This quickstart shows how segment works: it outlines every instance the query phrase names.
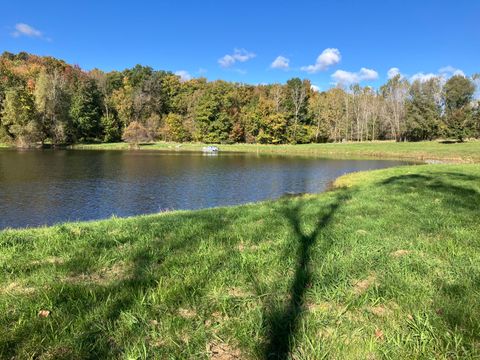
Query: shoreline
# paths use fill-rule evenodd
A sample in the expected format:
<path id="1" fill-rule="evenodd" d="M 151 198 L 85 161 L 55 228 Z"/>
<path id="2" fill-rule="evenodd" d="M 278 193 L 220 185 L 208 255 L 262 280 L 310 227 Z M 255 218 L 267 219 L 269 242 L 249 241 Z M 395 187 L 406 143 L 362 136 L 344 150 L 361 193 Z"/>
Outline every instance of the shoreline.
<path id="1" fill-rule="evenodd" d="M 331 159 L 360 160 L 364 159 L 387 160 L 409 160 L 435 164 L 457 164 L 480 163 L 480 141 L 474 140 L 463 143 L 449 143 L 433 141 L 423 142 L 409 142 L 399 143 L 388 141 L 367 142 L 359 143 L 337 143 L 282 145 L 248 144 L 209 144 L 220 147 L 220 152 L 229 153 L 250 153 L 291 156 L 302 156 Z M 183 152 L 201 152 L 203 147 L 208 144 L 197 143 L 154 142 L 156 143 L 141 144 L 138 149 L 133 149 L 126 143 L 79 144 L 66 146 L 59 149 L 107 151 L 148 151 Z M 9 147 L 4 144 L 0 144 L 0 148 L 7 148 L 14 149 L 14 147 Z"/>
<path id="2" fill-rule="evenodd" d="M 409 160 L 439 163 L 459 164 L 464 163 L 480 163 L 480 141 L 475 141 L 451 144 L 440 143 L 435 141 L 414 143 L 412 142 L 402 143 L 390 142 L 340 143 L 281 145 L 247 144 L 211 144 L 220 148 L 220 152 L 240 152 L 279 155 L 300 156 L 308 156 L 321 158 L 346 159 Z M 207 145 L 202 143 L 180 143 L 159 142 L 155 143 L 140 145 L 139 151 L 172 151 L 185 152 L 192 151 L 197 152 Z M 122 143 L 113 143 L 111 144 L 80 144 L 70 147 L 77 150 L 129 150 L 128 144 Z"/>

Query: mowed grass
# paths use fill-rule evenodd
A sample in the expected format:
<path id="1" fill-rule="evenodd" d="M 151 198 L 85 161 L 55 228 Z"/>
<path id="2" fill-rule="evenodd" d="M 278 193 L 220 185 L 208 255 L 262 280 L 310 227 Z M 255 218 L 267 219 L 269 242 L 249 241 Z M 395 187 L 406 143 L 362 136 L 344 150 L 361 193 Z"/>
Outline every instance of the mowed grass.
<path id="1" fill-rule="evenodd" d="M 0 231 L 0 358 L 11 359 L 285 359 L 465 359 L 480 357 L 480 165 L 419 165 L 346 175 L 336 182 L 337 189 L 324 193 L 242 206 L 82 223 L 73 223 L 45 228 Z"/>
<path id="2" fill-rule="evenodd" d="M 416 142 L 398 142 L 386 141 L 355 143 L 339 143 L 292 145 L 266 145 L 248 144 L 218 145 L 221 151 L 230 152 L 251 152 L 294 155 L 302 155 L 333 158 L 372 158 L 395 159 L 428 160 L 442 160 L 450 162 L 469 163 L 480 162 L 480 141 L 476 140 L 462 143 L 452 143 L 436 141 Z M 140 146 L 140 150 L 195 151 L 200 151 L 205 144 L 191 143 L 185 143 L 181 144 L 165 142 L 145 144 Z M 74 145 L 74 149 L 101 150 L 124 150 L 129 149 L 129 145 L 125 143 L 107 143 L 105 144 L 85 144 Z"/>

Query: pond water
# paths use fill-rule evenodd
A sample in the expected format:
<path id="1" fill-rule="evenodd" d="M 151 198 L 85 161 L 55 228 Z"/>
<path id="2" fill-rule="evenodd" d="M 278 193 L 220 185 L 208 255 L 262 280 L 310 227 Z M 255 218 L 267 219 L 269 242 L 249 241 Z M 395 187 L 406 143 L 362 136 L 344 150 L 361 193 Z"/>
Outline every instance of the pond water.
<path id="1" fill-rule="evenodd" d="M 330 181 L 343 174 L 355 171 L 382 168 L 406 164 L 401 161 L 367 160 L 341 160 L 234 153 L 222 153 L 212 156 L 199 153 L 145 151 L 90 151 L 68 150 L 37 150 L 23 151 L 7 149 L 0 151 L 0 229 L 9 227 L 13 228 L 51 224 L 67 221 L 102 219 L 114 215 L 122 217 L 178 209 L 194 209 L 239 204 L 280 197 L 286 194 L 319 192 L 326 189 Z"/>

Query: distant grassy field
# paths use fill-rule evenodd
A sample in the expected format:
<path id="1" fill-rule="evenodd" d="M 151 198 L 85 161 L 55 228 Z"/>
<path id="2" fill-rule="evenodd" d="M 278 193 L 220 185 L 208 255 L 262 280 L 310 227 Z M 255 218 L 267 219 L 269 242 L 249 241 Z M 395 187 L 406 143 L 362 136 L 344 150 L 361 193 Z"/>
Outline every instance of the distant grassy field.
<path id="1" fill-rule="evenodd" d="M 262 145 L 250 144 L 218 145 L 221 151 L 244 152 L 275 153 L 323 157 L 346 158 L 384 158 L 388 159 L 439 160 L 467 163 L 472 162 L 480 162 L 480 141 L 471 141 L 463 143 L 443 143 L 434 141 L 428 142 L 412 142 L 398 143 L 397 142 L 382 142 L 319 144 L 291 145 Z M 161 142 L 141 145 L 140 149 L 148 150 L 200 151 L 204 144 L 187 143 L 181 144 Z M 124 150 L 130 148 L 127 143 L 111 143 L 109 144 L 75 145 L 75 149 Z"/>
<path id="2" fill-rule="evenodd" d="M 168 213 L 124 219 L 112 219 L 89 223 L 72 223 L 45 228 L 0 231 L 0 358 L 9 359 L 179 359 L 240 359 L 321 359 L 471 359 L 480 357 L 480 165 L 418 165 L 347 175 L 337 180 L 335 190 L 326 193 L 235 207 Z M 397 151 L 415 145 L 420 152 L 422 144 L 357 145 L 362 149 L 387 148 Z M 432 148 L 438 147 L 473 153 L 475 144 L 448 145 L 426 144 Z M 323 145 L 300 147 L 320 150 Z M 325 145 L 326 150 L 344 145 Z"/>

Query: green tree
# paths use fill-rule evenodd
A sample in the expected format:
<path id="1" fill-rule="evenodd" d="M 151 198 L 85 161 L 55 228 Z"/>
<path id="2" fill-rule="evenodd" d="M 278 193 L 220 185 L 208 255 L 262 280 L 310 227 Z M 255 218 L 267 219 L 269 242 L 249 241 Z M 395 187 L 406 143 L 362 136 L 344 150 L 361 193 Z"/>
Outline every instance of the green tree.
<path id="1" fill-rule="evenodd" d="M 216 121 L 218 114 L 217 107 L 217 103 L 214 96 L 209 92 L 205 92 L 198 100 L 195 109 L 195 120 L 197 124 L 198 133 L 197 134 L 197 140 L 208 142 L 216 142 L 217 140 L 216 136 L 210 133 L 211 124 Z"/>
<path id="2" fill-rule="evenodd" d="M 108 142 L 115 142 L 121 140 L 122 130 L 123 128 L 121 123 L 118 119 L 114 114 L 110 113 L 107 115 L 103 115 L 100 121 L 103 132 L 103 141 Z"/>
<path id="3" fill-rule="evenodd" d="M 310 85 L 309 81 L 298 78 L 293 78 L 288 80 L 286 85 L 288 94 L 287 99 L 285 102 L 287 110 L 289 114 L 290 125 L 289 132 L 289 139 L 291 143 L 300 143 L 305 141 L 303 131 L 302 125 L 305 124 L 308 112 L 307 104 L 310 91 Z"/>
<path id="4" fill-rule="evenodd" d="M 55 70 L 52 75 L 43 70 L 37 78 L 34 95 L 36 107 L 41 117 L 43 132 L 47 138 L 51 140 L 54 145 L 68 142 L 72 140 L 73 136 L 73 128 L 69 116 L 70 98 L 65 77 L 59 71 Z"/>
<path id="5" fill-rule="evenodd" d="M 165 117 L 164 122 L 165 124 L 163 129 L 166 140 L 174 141 L 179 142 L 190 141 L 190 135 L 184 126 L 182 116 L 174 113 L 170 113 Z"/>
<path id="6" fill-rule="evenodd" d="M 112 104 L 116 112 L 122 128 L 128 125 L 132 121 L 134 112 L 133 94 L 134 90 L 128 77 L 124 77 L 122 81 L 122 87 L 119 88 L 113 91 L 111 98 Z"/>
<path id="7" fill-rule="evenodd" d="M 474 134 L 475 125 L 473 122 L 473 108 L 472 104 L 475 87 L 474 83 L 469 79 L 461 75 L 457 75 L 452 77 L 445 83 L 444 88 L 445 122 L 445 135 L 462 141 L 466 138 Z"/>
<path id="8" fill-rule="evenodd" d="M 408 140 L 418 141 L 423 140 L 431 140 L 438 136 L 441 118 L 441 94 L 442 88 L 439 78 L 433 78 L 426 81 L 422 81 L 418 80 L 414 81 L 410 88 L 408 97 L 406 101 L 406 135 Z"/>
<path id="9" fill-rule="evenodd" d="M 35 108 L 34 98 L 35 97 L 23 88 L 11 88 L 6 91 L 5 98 L 3 104 L 3 108 L 1 112 L 1 125 L 5 128 L 10 140 L 14 142 L 19 147 L 27 147 L 32 145 L 41 139 L 41 128 L 38 115 Z"/>
<path id="10" fill-rule="evenodd" d="M 310 97 L 309 102 L 309 111 L 314 122 L 314 136 L 315 142 L 324 142 L 328 140 L 329 136 L 330 125 L 328 118 L 328 93 L 324 92 L 320 93 L 315 93 Z"/>
<path id="11" fill-rule="evenodd" d="M 87 80 L 80 81 L 71 101 L 70 114 L 75 131 L 75 138 L 82 141 L 87 141 L 101 138 L 101 118 L 102 114 L 101 107 L 101 95 L 95 81 L 91 79 L 85 79 Z"/>

